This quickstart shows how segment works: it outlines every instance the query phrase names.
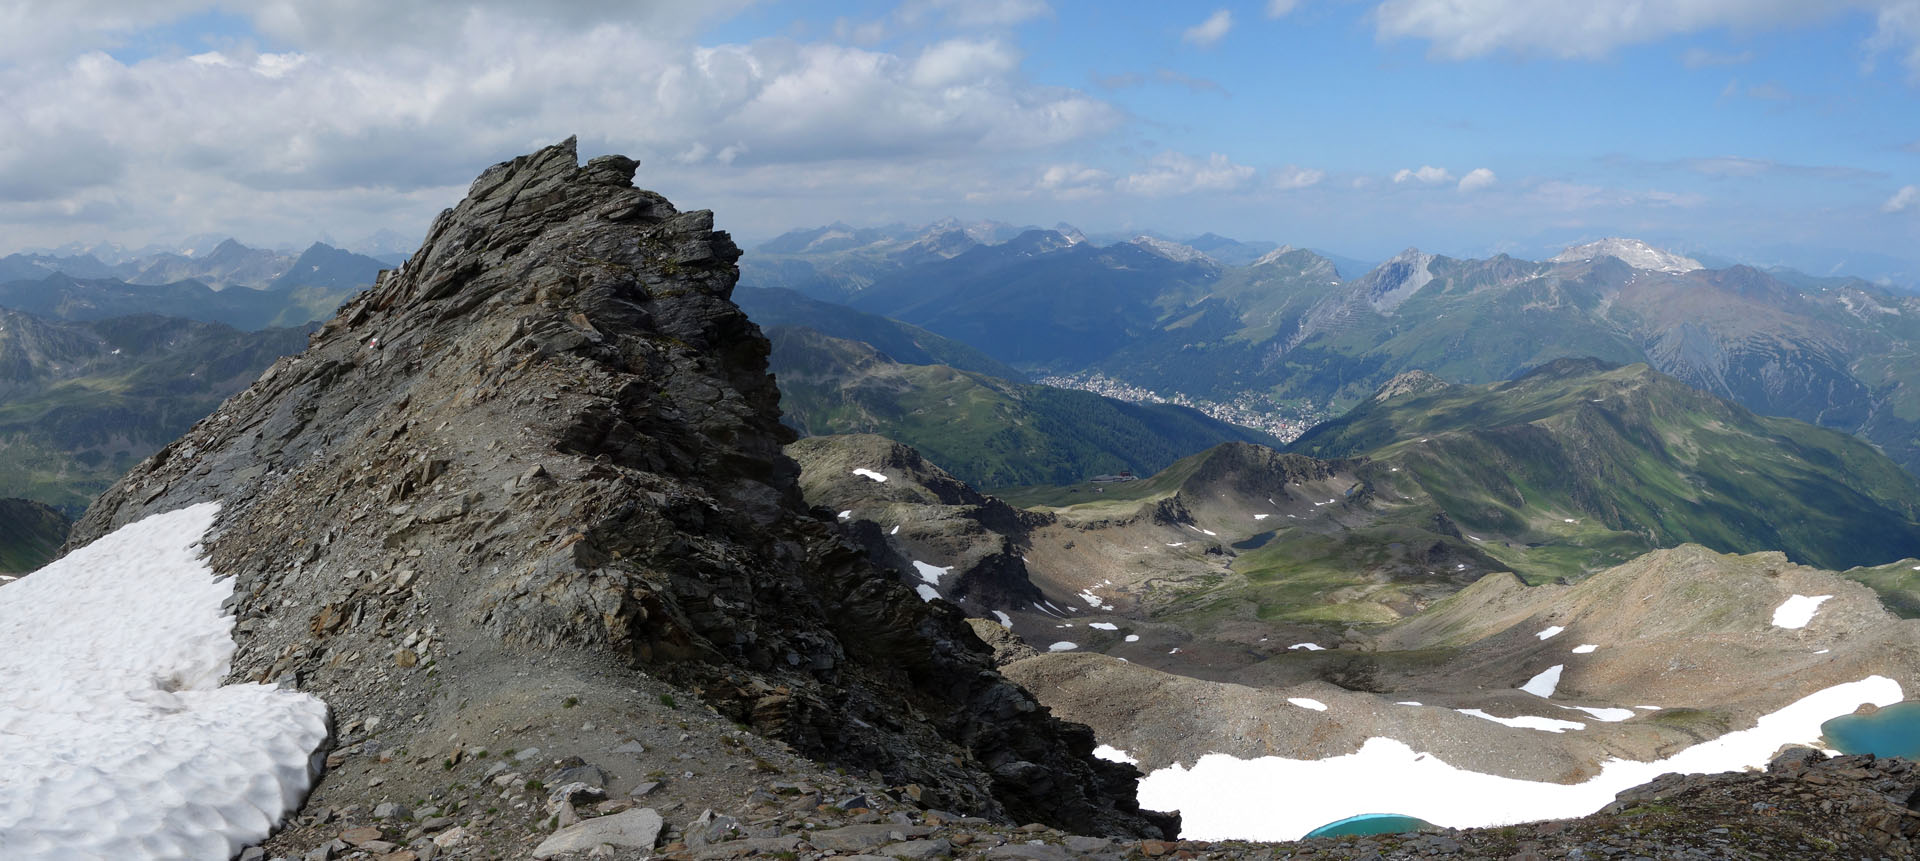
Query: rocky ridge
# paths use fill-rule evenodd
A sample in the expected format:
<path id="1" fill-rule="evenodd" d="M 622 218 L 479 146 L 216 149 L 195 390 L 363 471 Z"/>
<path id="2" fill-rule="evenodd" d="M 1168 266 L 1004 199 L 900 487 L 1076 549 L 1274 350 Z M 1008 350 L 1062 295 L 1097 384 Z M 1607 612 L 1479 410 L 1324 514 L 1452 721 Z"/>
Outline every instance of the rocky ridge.
<path id="1" fill-rule="evenodd" d="M 633 188 L 634 160 L 608 155 L 579 166 L 573 140 L 486 170 L 460 205 L 441 214 L 418 254 L 341 309 L 301 355 L 276 362 L 257 382 L 122 479 L 76 524 L 71 547 L 152 513 L 213 499 L 224 509 L 206 548 L 215 570 L 236 575 L 234 679 L 298 685 L 334 708 L 338 744 L 311 806 L 360 811 L 418 796 L 465 817 L 460 852 L 525 852 L 546 825 L 537 803 L 497 784 L 503 773 L 523 776 L 523 791 L 545 782 L 524 772 L 593 766 L 610 793 L 628 793 L 672 770 L 690 801 L 704 801 L 688 756 L 705 749 L 715 768 L 805 769 L 804 760 L 774 761 L 784 749 L 851 770 L 915 806 L 1091 833 L 1171 836 L 1178 819 L 1136 809 L 1133 768 L 1091 758 L 1092 732 L 1060 721 L 992 669 L 991 654 L 951 606 L 926 603 L 873 564 L 802 502 L 761 334 L 729 300 L 739 251 L 706 211 L 680 212 L 658 194 Z M 421 764 L 462 775 L 484 764 L 473 751 L 511 745 L 537 757 L 447 783 Z M 677 696 L 748 732 L 723 745 L 674 706 Z M 680 724 L 666 750 L 639 737 Z"/>

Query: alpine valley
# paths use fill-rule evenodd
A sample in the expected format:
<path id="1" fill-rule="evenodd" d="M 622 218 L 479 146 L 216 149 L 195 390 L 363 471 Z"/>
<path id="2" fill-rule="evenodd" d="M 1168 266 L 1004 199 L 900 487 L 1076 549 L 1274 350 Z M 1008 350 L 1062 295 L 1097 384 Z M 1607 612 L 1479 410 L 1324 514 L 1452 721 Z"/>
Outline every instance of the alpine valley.
<path id="1" fill-rule="evenodd" d="M 88 793 L 55 792 L 85 750 L 48 723 L 0 707 L 0 751 L 54 756 L 17 805 L 0 789 L 0 856 L 55 859 L 67 845 L 202 846 L 242 859 L 633 858 L 991 858 L 1913 858 L 1920 854 L 1920 769 L 1903 759 L 1825 753 L 1824 721 L 1905 701 L 1920 679 L 1920 394 L 1910 387 L 1920 299 L 1868 283 L 1700 262 L 1627 239 L 1573 247 L 1547 261 L 1452 259 L 1410 251 L 1374 266 L 1313 251 L 1222 237 L 1102 236 L 989 222 L 797 230 L 743 253 L 718 215 L 634 186 L 636 160 L 580 157 L 571 139 L 487 168 L 399 266 L 362 277 L 365 259 L 318 244 L 298 257 L 231 244 L 137 261 L 42 253 L 0 260 L 28 280 L 0 284 L 0 497 L 0 542 L 0 567 L 26 571 L 66 536 L 63 560 L 0 585 L 0 628 L 57 641 L 74 616 L 17 614 L 163 518 L 203 517 L 203 534 L 171 537 L 203 562 L 218 672 L 146 672 L 112 695 L 170 721 L 209 721 L 207 703 L 238 694 L 321 703 L 326 723 L 236 772 L 246 803 L 132 809 L 111 791 L 116 765 Z M 32 819 L 51 799 L 74 802 L 93 827 L 61 833 Z M 1306 837 L 1321 825 L 1393 813 L 1387 834 Z M 239 736 L 281 739 L 268 719 Z"/>

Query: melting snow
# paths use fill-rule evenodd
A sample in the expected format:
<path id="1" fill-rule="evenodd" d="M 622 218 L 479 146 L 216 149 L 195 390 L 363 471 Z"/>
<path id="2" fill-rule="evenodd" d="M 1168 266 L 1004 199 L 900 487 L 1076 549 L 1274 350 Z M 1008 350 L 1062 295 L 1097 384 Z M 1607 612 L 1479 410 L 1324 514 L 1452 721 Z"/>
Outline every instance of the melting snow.
<path id="1" fill-rule="evenodd" d="M 1125 636 L 1125 641 L 1130 643 L 1140 641 L 1140 636 L 1136 634 L 1130 634 Z"/>
<path id="2" fill-rule="evenodd" d="M 1254 514 L 1253 517 L 1256 521 L 1261 521 L 1271 516 L 1270 514 L 1264 513 L 1259 514 Z"/>
<path id="3" fill-rule="evenodd" d="M 1317 711 L 1328 711 L 1328 706 L 1317 700 L 1309 698 L 1299 698 L 1289 697 L 1288 702 L 1299 707 Z"/>
<path id="4" fill-rule="evenodd" d="M 938 592 L 934 587 L 926 584 L 920 584 L 915 587 L 917 592 L 923 600 L 929 602 L 939 597 Z"/>
<path id="5" fill-rule="evenodd" d="M 837 515 L 838 519 L 844 521 L 850 519 L 852 515 L 852 510 L 843 510 Z"/>
<path id="6" fill-rule="evenodd" d="M 1117 625 L 1107 622 L 1094 622 L 1087 625 L 1091 628 L 1109 631 L 1117 631 Z"/>
<path id="7" fill-rule="evenodd" d="M 1103 744 L 1096 747 L 1092 752 L 1095 757 L 1110 761 L 1137 765 L 1138 761 L 1128 753 L 1108 745 Z"/>
<path id="8" fill-rule="evenodd" d="M 1314 761 L 1268 757 L 1243 761 L 1220 753 L 1203 756 L 1191 770 L 1176 765 L 1155 771 L 1140 783 L 1139 800 L 1143 808 L 1183 811 L 1182 836 L 1193 839 L 1293 840 L 1324 823 L 1362 813 L 1386 809 L 1446 827 L 1467 828 L 1582 816 L 1604 807 L 1621 790 L 1648 782 L 1662 773 L 1715 773 L 1765 764 L 1782 744 L 1816 742 L 1822 721 L 1851 712 L 1863 701 L 1885 706 L 1903 699 L 1898 682 L 1875 676 L 1819 691 L 1762 718 L 1754 726 L 1687 749 L 1667 759 L 1644 763 L 1613 759 L 1601 763 L 1600 773 L 1584 783 L 1570 785 L 1514 779 L 1463 770 L 1391 738 L 1370 738 L 1353 754 Z"/>
<path id="9" fill-rule="evenodd" d="M 216 503 L 205 503 L 132 523 L 7 586 L 0 599 L 0 782 L 0 855 L 10 859 L 177 857 L 227 858 L 264 837 L 306 794 L 314 773 L 311 756 L 327 736 L 327 707 L 318 698 L 266 685 L 220 683 L 231 667 L 233 619 L 220 606 L 232 594 L 233 580 L 218 581 L 196 546 L 219 511 Z"/>
<path id="10" fill-rule="evenodd" d="M 1067 641 L 1061 641 L 1050 644 L 1049 648 L 1049 652 L 1057 652 L 1074 650 L 1078 648 L 1077 644 Z"/>
<path id="11" fill-rule="evenodd" d="M 1583 730 L 1586 724 L 1528 715 L 1523 715 L 1510 718 L 1497 717 L 1479 709 L 1455 709 L 1460 713 L 1502 724 L 1510 727 L 1531 729 L 1555 733 L 1560 733 L 1570 730 Z"/>
<path id="12" fill-rule="evenodd" d="M 864 468 L 857 468 L 851 471 L 853 475 L 862 476 L 879 483 L 884 483 L 889 480 L 887 476 L 878 472 Z"/>
<path id="13" fill-rule="evenodd" d="M 1325 648 L 1315 643 L 1309 642 L 1295 644 L 1289 647 L 1290 650 L 1297 650 L 1318 651 L 1325 650 Z"/>
<path id="14" fill-rule="evenodd" d="M 992 613 L 1004 628 L 1010 629 L 1012 625 L 1012 621 L 1009 615 L 1003 611 L 995 610 Z"/>
<path id="15" fill-rule="evenodd" d="M 1565 630 L 1563 626 L 1551 626 L 1538 632 L 1536 635 L 1538 639 L 1543 641 L 1552 638 Z"/>
<path id="16" fill-rule="evenodd" d="M 1831 598 L 1831 595 L 1809 596 L 1794 594 L 1775 609 L 1772 619 L 1772 625 L 1785 629 L 1795 629 L 1804 628 L 1811 620 L 1821 603 Z"/>
<path id="17" fill-rule="evenodd" d="M 951 571 L 953 566 L 940 567 L 916 560 L 912 563 L 921 578 L 928 584 L 938 585 L 942 577 Z"/>
<path id="18" fill-rule="evenodd" d="M 1575 654 L 1588 654 L 1594 652 L 1597 648 L 1597 644 L 1583 644 L 1572 649 L 1571 652 Z"/>
<path id="19" fill-rule="evenodd" d="M 1540 673 L 1519 688 L 1523 691 L 1545 699 L 1553 695 L 1564 669 L 1564 665 L 1556 665 Z"/>
<path id="20" fill-rule="evenodd" d="M 1097 610 L 1111 609 L 1111 605 L 1106 604 L 1101 598 L 1090 591 L 1090 589 L 1075 594 L 1086 602 L 1090 608 Z"/>

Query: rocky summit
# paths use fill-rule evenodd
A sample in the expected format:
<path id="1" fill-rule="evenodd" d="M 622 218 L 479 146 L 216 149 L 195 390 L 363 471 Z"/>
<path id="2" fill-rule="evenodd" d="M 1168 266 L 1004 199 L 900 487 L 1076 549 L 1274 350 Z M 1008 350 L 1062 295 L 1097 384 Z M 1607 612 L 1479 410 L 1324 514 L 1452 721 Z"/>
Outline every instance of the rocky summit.
<path id="1" fill-rule="evenodd" d="M 314 798 L 269 850 L 318 858 L 341 852 L 522 856 L 597 811 L 630 818 L 599 829 L 679 837 L 780 835 L 784 816 L 754 824 L 724 814 L 801 804 L 802 812 L 895 809 L 1108 836 L 1174 838 L 1179 819 L 1137 809 L 1134 768 L 1093 758 L 1091 730 L 1060 721 L 993 668 L 991 653 L 951 605 L 925 602 L 831 528 L 832 514 L 803 502 L 760 332 L 730 300 L 740 252 L 707 211 L 681 212 L 660 195 L 633 187 L 635 160 L 605 155 L 580 166 L 572 140 L 486 169 L 460 204 L 438 216 L 418 253 L 347 304 L 309 342 L 106 492 L 74 528 L 72 547 L 147 515 L 209 500 L 223 506 L 205 547 L 215 571 L 236 577 L 234 680 L 277 682 L 317 694 L 333 708 L 335 743 Z M 624 852 L 622 840 L 575 833 L 539 854 L 562 855 L 569 847 Z"/>

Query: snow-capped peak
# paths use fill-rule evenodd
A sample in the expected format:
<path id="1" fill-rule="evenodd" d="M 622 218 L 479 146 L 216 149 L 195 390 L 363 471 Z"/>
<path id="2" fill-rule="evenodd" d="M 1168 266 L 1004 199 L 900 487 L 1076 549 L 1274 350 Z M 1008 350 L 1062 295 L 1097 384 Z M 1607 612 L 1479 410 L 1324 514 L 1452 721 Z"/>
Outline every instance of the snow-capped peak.
<path id="1" fill-rule="evenodd" d="M 1549 261 L 1559 263 L 1585 261 L 1604 256 L 1612 256 L 1637 269 L 1681 273 L 1706 268 L 1696 260 L 1653 247 L 1644 241 L 1628 238 L 1606 238 L 1595 242 L 1568 247 Z"/>

